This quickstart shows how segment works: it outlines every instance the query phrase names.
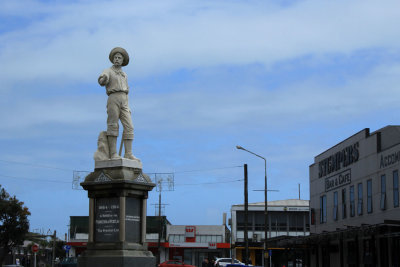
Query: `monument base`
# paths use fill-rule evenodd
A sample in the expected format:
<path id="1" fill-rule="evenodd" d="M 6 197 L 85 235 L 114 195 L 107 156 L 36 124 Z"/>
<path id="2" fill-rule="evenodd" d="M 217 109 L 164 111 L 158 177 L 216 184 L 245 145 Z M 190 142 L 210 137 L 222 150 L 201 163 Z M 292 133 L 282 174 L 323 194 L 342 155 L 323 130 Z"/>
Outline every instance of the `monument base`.
<path id="1" fill-rule="evenodd" d="M 78 259 L 78 267 L 109 267 L 113 266 L 124 267 L 156 267 L 156 259 L 151 252 L 145 251 L 119 250 L 87 250 Z"/>
<path id="2" fill-rule="evenodd" d="M 89 203 L 89 239 L 87 245 L 87 249 L 78 259 L 78 267 L 156 267 L 156 259 L 148 249 L 145 244 L 146 230 L 146 212 L 148 192 L 152 190 L 155 185 L 146 174 L 142 173 L 142 166 L 140 161 L 125 159 L 97 161 L 95 161 L 95 170 L 89 174 L 81 184 L 84 189 L 88 191 Z"/>

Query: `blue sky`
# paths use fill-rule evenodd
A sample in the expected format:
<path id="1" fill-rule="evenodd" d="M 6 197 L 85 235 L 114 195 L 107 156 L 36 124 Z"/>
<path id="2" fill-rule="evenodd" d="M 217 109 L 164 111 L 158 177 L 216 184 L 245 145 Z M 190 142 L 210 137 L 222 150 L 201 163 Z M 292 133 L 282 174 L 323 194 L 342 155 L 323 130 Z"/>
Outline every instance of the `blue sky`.
<path id="1" fill-rule="evenodd" d="M 94 167 L 93 157 L 99 132 L 106 129 L 106 91 L 96 83 L 98 75 L 109 66 L 108 53 L 114 46 L 123 46 L 129 53 L 132 61 L 123 69 L 128 73 L 131 90 L 129 95 L 135 129 L 134 154 L 142 160 L 145 172 L 175 172 L 175 191 L 163 193 L 166 215 L 173 224 L 222 224 L 222 212 L 229 213 L 231 205 L 243 202 L 243 195 L 243 163 L 249 166 L 249 201 L 254 202 L 263 201 L 263 193 L 251 190 L 264 188 L 264 165 L 262 160 L 236 148 L 240 145 L 268 159 L 268 187 L 279 191 L 269 193 L 269 200 L 296 198 L 301 183 L 301 198 L 308 199 L 308 167 L 313 161 L 313 157 L 363 128 L 369 128 L 373 131 L 390 124 L 398 124 L 398 102 L 400 98 L 400 2 L 396 1 L 264 1 L 203 1 L 179 0 L 163 1 L 24 1 L 2 0 L 0 7 L 0 184 L 11 194 L 24 201 L 31 211 L 31 229 L 56 230 L 61 238 L 67 230 L 70 215 L 88 215 L 88 199 L 85 191 L 72 189 L 72 170 L 92 171 Z M 158 200 L 158 193 L 153 190 L 148 199 L 148 215 L 154 215 L 154 205 Z"/>

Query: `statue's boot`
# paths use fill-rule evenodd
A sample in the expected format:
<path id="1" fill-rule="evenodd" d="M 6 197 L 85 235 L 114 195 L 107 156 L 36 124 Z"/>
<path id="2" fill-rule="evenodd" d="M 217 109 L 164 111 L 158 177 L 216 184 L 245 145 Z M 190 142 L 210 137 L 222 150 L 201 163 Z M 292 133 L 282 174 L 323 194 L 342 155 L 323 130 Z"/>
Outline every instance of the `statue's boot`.
<path id="1" fill-rule="evenodd" d="M 135 157 L 132 153 L 132 139 L 124 139 L 125 152 L 124 157 L 125 158 L 133 160 L 137 160 L 141 161 L 139 159 Z"/>
<path id="2" fill-rule="evenodd" d="M 109 148 L 110 155 L 110 159 L 114 160 L 117 159 L 121 159 L 121 157 L 117 154 L 116 149 L 117 137 L 115 136 L 107 136 Z"/>

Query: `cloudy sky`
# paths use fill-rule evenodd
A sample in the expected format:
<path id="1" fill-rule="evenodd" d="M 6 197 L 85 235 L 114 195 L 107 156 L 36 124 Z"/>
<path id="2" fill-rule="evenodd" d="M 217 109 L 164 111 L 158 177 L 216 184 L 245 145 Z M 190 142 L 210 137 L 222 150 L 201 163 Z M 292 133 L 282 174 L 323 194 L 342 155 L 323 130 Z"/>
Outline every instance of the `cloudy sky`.
<path id="1" fill-rule="evenodd" d="M 182 225 L 221 224 L 224 211 L 229 214 L 231 205 L 243 202 L 243 163 L 249 164 L 249 202 L 263 201 L 263 193 L 255 190 L 264 188 L 264 161 L 234 147 L 240 145 L 268 159 L 268 187 L 279 192 L 269 192 L 269 200 L 298 198 L 298 185 L 301 184 L 301 199 L 309 199 L 308 168 L 316 155 L 364 128 L 374 131 L 389 124 L 399 124 L 400 76 L 400 1 L 322 1 L 312 0 L 252 1 L 230 0 L 194 1 L 190 0 L 128 1 L 55 1 L 1 0 L 0 7 L 0 184 L 11 194 L 24 201 L 31 211 L 31 230 L 56 230 L 60 238 L 66 233 L 70 215 L 88 215 L 87 191 L 72 189 L 73 171 L 91 171 L 94 167 L 93 157 L 99 132 L 106 129 L 106 91 L 96 83 L 98 75 L 109 66 L 108 53 L 114 46 L 123 46 L 129 53 L 132 61 L 123 69 L 128 73 L 131 90 L 129 96 L 135 129 L 134 154 L 142 160 L 145 173 L 174 173 L 175 182 L 174 191 L 162 193 L 166 214 L 171 223 Z M 148 214 L 154 216 L 154 204 L 159 200 L 156 190 L 149 193 Z"/>

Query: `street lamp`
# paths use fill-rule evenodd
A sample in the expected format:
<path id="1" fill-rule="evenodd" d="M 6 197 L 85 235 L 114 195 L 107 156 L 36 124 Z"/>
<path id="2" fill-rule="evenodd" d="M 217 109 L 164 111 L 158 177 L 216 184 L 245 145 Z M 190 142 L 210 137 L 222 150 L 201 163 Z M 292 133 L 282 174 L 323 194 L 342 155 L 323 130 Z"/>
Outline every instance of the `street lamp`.
<path id="1" fill-rule="evenodd" d="M 264 211 L 265 215 L 264 219 L 265 227 L 264 226 L 265 230 L 264 249 L 264 265 L 265 267 L 268 266 L 267 256 L 268 250 L 267 243 L 268 227 L 267 229 L 268 221 L 268 215 L 267 192 L 267 165 L 266 158 L 263 157 L 240 146 L 238 145 L 237 144 L 236 148 L 242 150 L 243 150 L 256 156 L 263 159 L 265 163 L 265 186 L 264 190 L 265 204 L 265 209 Z"/>

